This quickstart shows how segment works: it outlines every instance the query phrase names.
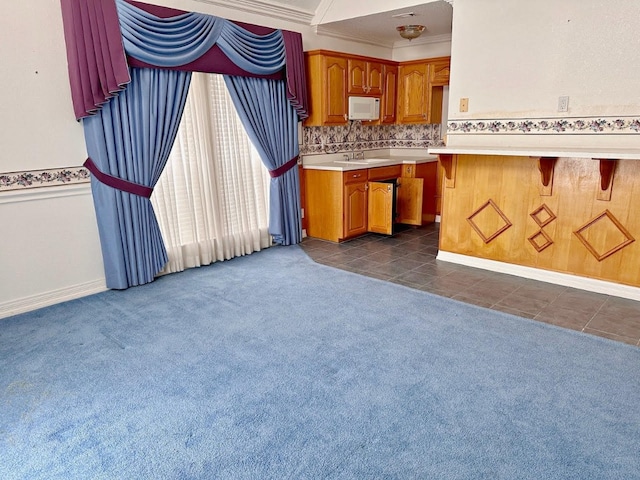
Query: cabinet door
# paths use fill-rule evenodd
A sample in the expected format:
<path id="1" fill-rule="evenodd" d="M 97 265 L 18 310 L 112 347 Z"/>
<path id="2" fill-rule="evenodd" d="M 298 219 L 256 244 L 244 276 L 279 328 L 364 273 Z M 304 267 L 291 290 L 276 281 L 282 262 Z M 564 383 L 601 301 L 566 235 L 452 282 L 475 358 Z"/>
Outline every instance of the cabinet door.
<path id="1" fill-rule="evenodd" d="M 430 82 L 431 86 L 444 86 L 449 84 L 450 70 L 450 63 L 449 59 L 445 59 L 441 60 L 435 61 L 430 64 Z"/>
<path id="2" fill-rule="evenodd" d="M 400 65 L 398 75 L 398 100 L 397 119 L 398 123 L 426 123 L 428 115 L 428 63 L 417 63 L 419 64 Z"/>
<path id="3" fill-rule="evenodd" d="M 391 235 L 393 232 L 394 215 L 393 208 L 394 189 L 393 184 L 385 182 L 369 182 L 368 203 L 368 231 L 382 234 Z"/>
<path id="4" fill-rule="evenodd" d="M 325 103 L 324 107 L 325 113 L 323 123 L 327 125 L 334 124 L 347 124 L 347 118 L 348 109 L 347 98 L 347 62 L 346 58 L 326 56 L 324 59 L 325 83 Z"/>
<path id="5" fill-rule="evenodd" d="M 424 180 L 421 178 L 415 178 L 403 177 L 398 180 L 397 199 L 398 223 L 417 225 L 422 225 L 423 193 Z"/>
<path id="6" fill-rule="evenodd" d="M 344 188 L 344 239 L 367 233 L 367 181 L 346 184 Z"/>
<path id="7" fill-rule="evenodd" d="M 374 62 L 367 62 L 366 67 L 366 94 L 374 96 L 381 96 L 383 92 L 383 67 L 382 63 Z"/>
<path id="8" fill-rule="evenodd" d="M 384 65 L 383 72 L 383 79 L 384 85 L 381 103 L 381 123 L 386 124 L 393 124 L 396 120 L 396 102 L 397 86 L 398 66 Z"/>
<path id="9" fill-rule="evenodd" d="M 366 62 L 363 60 L 350 58 L 348 61 L 348 93 L 354 95 L 365 95 L 367 88 L 367 81 Z"/>

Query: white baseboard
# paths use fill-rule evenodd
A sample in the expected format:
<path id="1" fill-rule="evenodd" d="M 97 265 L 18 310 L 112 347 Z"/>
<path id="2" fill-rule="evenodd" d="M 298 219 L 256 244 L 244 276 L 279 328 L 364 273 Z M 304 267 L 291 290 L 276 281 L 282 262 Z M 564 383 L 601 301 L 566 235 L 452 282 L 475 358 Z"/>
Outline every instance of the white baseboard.
<path id="1" fill-rule="evenodd" d="M 568 274 L 512 264 L 443 251 L 440 251 L 436 258 L 440 260 L 463 265 L 517 276 L 573 288 L 624 298 L 640 301 L 640 288 L 616 283 Z"/>
<path id="2" fill-rule="evenodd" d="M 9 302 L 0 303 L 0 319 L 34 310 L 55 304 L 97 293 L 107 290 L 104 280 L 98 280 L 36 295 Z"/>

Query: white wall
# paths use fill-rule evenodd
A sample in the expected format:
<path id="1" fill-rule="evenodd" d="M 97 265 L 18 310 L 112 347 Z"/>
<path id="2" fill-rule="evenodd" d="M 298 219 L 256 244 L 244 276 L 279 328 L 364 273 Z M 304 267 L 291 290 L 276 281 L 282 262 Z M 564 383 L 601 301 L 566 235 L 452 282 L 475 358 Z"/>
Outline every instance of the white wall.
<path id="1" fill-rule="evenodd" d="M 86 157 L 81 125 L 75 121 L 71 104 L 59 0 L 44 0 L 35 8 L 27 2 L 9 2 L 5 5 L 3 27 L 0 31 L 0 79 L 3 87 L 0 91 L 2 110 L 0 117 L 0 173 L 80 166 Z M 70 187 L 47 187 L 3 192 L 0 188 L 0 223 L 2 230 L 0 237 L 0 317 L 61 299 L 71 298 L 105 288 L 94 212 L 88 184 Z"/>
<path id="2" fill-rule="evenodd" d="M 636 0 L 455 0 L 453 14 L 452 55 L 449 120 L 567 118 L 634 116 L 640 115 L 640 90 L 637 85 L 640 74 L 640 3 Z M 530 142 L 627 146 L 638 145 L 635 136 L 606 135 L 572 136 L 545 135 L 535 139 L 529 137 Z M 467 135 L 465 141 L 516 141 L 512 138 L 506 140 L 498 136 L 487 140 L 487 136 Z M 558 112 L 558 96 L 570 96 L 568 113 Z M 459 98 L 469 98 L 469 112 L 459 112 Z M 450 143 L 462 140 L 449 136 Z"/>

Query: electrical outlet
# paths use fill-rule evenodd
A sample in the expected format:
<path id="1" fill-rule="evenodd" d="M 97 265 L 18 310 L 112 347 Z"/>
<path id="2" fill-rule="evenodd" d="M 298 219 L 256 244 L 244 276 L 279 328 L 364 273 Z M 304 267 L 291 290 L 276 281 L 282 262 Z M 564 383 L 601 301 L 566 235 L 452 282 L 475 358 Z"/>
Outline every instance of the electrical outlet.
<path id="1" fill-rule="evenodd" d="M 558 99 L 558 112 L 568 112 L 569 96 L 560 96 Z"/>
<path id="2" fill-rule="evenodd" d="M 460 102 L 459 109 L 460 112 L 468 112 L 468 105 L 469 99 L 467 98 L 460 98 Z"/>

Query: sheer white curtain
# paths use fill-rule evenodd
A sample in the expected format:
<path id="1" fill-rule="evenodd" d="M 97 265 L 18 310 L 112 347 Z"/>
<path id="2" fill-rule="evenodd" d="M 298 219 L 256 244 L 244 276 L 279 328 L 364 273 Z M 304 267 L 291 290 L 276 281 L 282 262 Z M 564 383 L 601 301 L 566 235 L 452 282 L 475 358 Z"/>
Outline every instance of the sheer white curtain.
<path id="1" fill-rule="evenodd" d="M 178 135 L 166 167 L 151 197 L 170 260 L 162 273 L 174 272 L 251 253 L 271 245 L 271 237 L 268 232 L 269 174 L 242 127 L 221 75 L 194 73 Z"/>

